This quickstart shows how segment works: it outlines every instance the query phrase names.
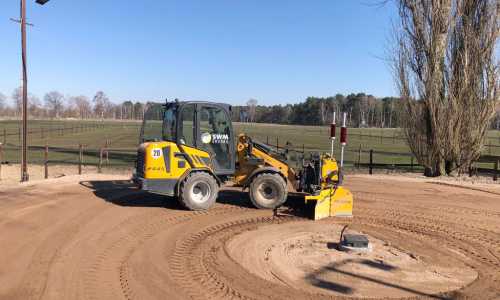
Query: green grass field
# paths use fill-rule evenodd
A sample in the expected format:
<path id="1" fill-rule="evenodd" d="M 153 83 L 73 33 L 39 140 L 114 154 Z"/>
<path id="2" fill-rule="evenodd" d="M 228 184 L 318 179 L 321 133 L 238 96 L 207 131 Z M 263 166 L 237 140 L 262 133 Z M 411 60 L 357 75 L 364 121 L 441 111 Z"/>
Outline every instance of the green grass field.
<path id="1" fill-rule="evenodd" d="M 44 145 L 50 145 L 49 157 L 50 163 L 78 163 L 78 148 L 81 143 L 84 148 L 84 162 L 88 164 L 97 164 L 99 160 L 99 149 L 110 143 L 109 164 L 115 165 L 132 166 L 135 159 L 135 150 L 137 146 L 141 123 L 137 122 L 123 121 L 81 121 L 77 120 L 53 121 L 30 121 L 29 136 L 29 162 L 34 163 L 42 163 L 44 156 Z M 376 151 L 374 157 L 375 163 L 410 163 L 411 157 L 408 153 L 410 152 L 399 129 L 363 129 L 353 128 L 348 131 L 348 143 L 345 154 L 346 164 L 351 165 L 359 159 L 362 163 L 368 161 L 368 151 L 372 149 Z M 330 152 L 329 127 L 262 124 L 234 123 L 236 133 L 245 132 L 257 140 L 282 147 L 288 142 L 296 149 L 300 150 L 304 149 L 306 153 L 319 151 L 324 152 Z M 0 142 L 4 143 L 2 160 L 15 163 L 19 161 L 19 121 L 0 121 Z M 487 144 L 492 146 L 486 146 L 482 153 L 492 155 L 500 155 L 500 131 L 490 131 L 488 135 Z M 335 145 L 335 155 L 340 158 L 340 146 L 337 141 Z M 377 152 L 403 153 L 403 155 L 391 154 L 382 154 Z M 359 149 L 363 150 L 359 158 Z"/>

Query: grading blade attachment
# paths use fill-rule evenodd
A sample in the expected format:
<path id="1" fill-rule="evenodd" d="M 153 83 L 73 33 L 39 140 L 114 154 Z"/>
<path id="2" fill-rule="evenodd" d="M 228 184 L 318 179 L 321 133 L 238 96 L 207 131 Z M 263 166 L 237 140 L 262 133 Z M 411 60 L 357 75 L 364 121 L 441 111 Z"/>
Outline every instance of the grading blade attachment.
<path id="1" fill-rule="evenodd" d="M 310 212 L 312 219 L 317 220 L 334 216 L 341 217 L 352 217 L 353 199 L 352 193 L 347 189 L 341 186 L 337 186 L 321 190 L 318 194 L 304 197 L 306 206 Z"/>

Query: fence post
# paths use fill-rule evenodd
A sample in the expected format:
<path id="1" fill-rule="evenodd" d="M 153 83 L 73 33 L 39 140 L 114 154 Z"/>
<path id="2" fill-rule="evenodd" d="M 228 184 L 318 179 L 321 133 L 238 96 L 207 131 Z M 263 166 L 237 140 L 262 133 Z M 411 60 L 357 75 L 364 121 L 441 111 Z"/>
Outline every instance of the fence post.
<path id="1" fill-rule="evenodd" d="M 414 158 L 415 157 L 411 156 L 411 160 L 410 169 L 412 173 L 414 170 Z"/>
<path id="2" fill-rule="evenodd" d="M 44 178 L 47 179 L 48 179 L 48 156 L 49 148 L 47 144 L 45 145 L 44 158 Z"/>
<path id="3" fill-rule="evenodd" d="M 79 144 L 79 157 L 78 174 L 80 175 L 82 174 L 82 170 L 83 154 L 83 148 L 82 144 Z"/>
<path id="4" fill-rule="evenodd" d="M 361 151 L 362 150 L 361 148 L 361 144 L 359 144 L 358 155 L 357 165 L 357 169 L 360 169 Z"/>
<path id="5" fill-rule="evenodd" d="M 369 160 L 370 158 L 369 167 L 369 174 L 372 175 L 373 173 L 373 149 L 370 149 L 370 156 Z"/>
<path id="6" fill-rule="evenodd" d="M 19 126 L 18 131 L 18 142 L 20 146 L 21 144 L 21 129 Z"/>
<path id="7" fill-rule="evenodd" d="M 266 136 L 266 144 L 269 145 L 269 136 Z"/>
<path id="8" fill-rule="evenodd" d="M 102 166 L 103 154 L 103 150 L 104 149 L 100 148 L 99 155 L 98 173 L 102 173 Z"/>
<path id="9" fill-rule="evenodd" d="M 279 148 L 279 138 L 277 135 L 276 140 L 276 149 L 278 152 Z"/>
<path id="10" fill-rule="evenodd" d="M 109 149 L 110 143 L 108 139 L 106 141 L 105 148 L 106 164 L 109 164 Z"/>
<path id="11" fill-rule="evenodd" d="M 493 180 L 496 181 L 498 180 L 499 166 L 500 162 L 498 159 L 495 163 L 494 171 L 494 175 Z"/>

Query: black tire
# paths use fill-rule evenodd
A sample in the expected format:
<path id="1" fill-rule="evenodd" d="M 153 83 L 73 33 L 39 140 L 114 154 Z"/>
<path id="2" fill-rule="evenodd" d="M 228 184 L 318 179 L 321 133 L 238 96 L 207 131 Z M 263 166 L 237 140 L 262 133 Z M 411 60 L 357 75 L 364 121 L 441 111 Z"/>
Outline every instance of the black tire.
<path id="1" fill-rule="evenodd" d="M 218 194 L 219 187 L 214 177 L 205 172 L 194 172 L 190 174 L 182 181 L 179 192 L 179 202 L 185 207 L 190 210 L 208 210 L 216 201 Z"/>
<path id="2" fill-rule="evenodd" d="M 263 173 L 255 176 L 250 184 L 249 189 L 249 193 L 250 199 L 254 206 L 261 209 L 273 209 L 278 207 L 284 204 L 287 198 L 287 190 L 286 181 L 279 174 L 273 173 Z"/>

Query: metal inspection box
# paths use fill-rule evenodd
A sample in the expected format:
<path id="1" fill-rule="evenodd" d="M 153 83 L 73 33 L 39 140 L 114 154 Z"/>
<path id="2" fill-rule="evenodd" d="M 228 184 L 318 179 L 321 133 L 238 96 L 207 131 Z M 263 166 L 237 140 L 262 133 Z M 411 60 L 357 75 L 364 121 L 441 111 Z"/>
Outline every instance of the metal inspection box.
<path id="1" fill-rule="evenodd" d="M 347 247 L 360 248 L 367 248 L 369 243 L 369 242 L 368 238 L 364 235 L 346 234 L 343 237 L 342 241 L 342 245 Z"/>

